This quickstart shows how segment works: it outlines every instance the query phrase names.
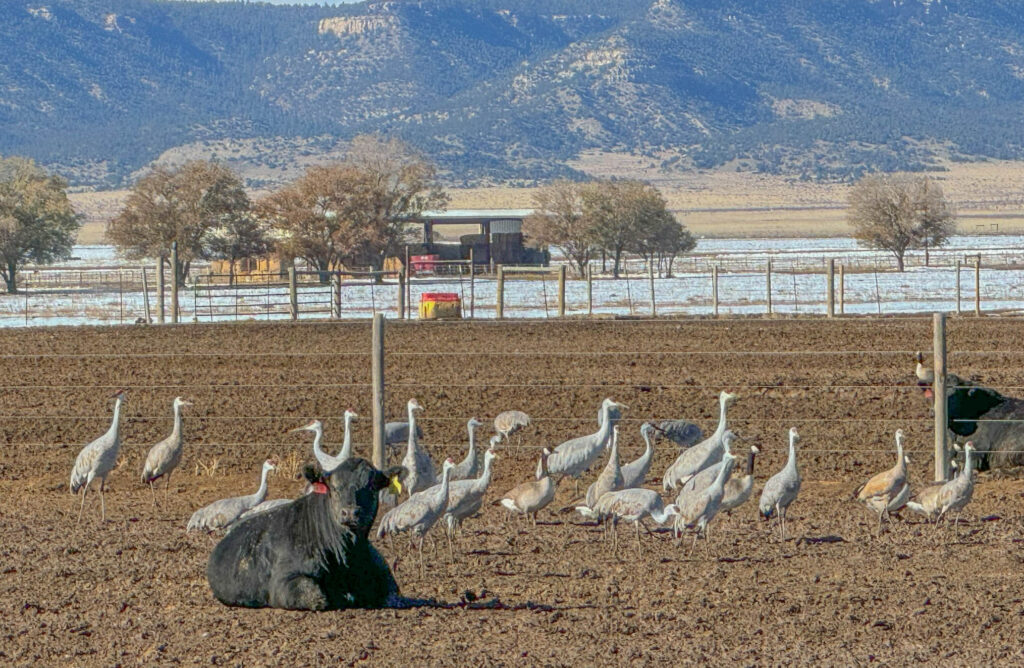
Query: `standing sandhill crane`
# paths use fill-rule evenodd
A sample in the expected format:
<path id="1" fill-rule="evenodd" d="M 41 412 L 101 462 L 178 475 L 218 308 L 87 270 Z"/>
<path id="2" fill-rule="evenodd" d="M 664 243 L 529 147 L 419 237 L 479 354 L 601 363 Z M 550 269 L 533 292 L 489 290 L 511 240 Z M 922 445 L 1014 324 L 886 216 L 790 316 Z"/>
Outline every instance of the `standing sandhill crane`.
<path id="1" fill-rule="evenodd" d="M 545 475 L 540 479 L 522 483 L 507 492 L 500 500 L 501 505 L 509 511 L 531 517 L 535 527 L 537 512 L 547 506 L 555 498 L 556 484 L 546 467 L 551 453 L 546 447 L 542 452 L 539 465 Z"/>
<path id="2" fill-rule="evenodd" d="M 344 461 L 339 457 L 335 457 L 329 454 L 322 449 L 323 431 L 323 423 L 319 420 L 314 420 L 306 425 L 289 430 L 290 432 L 309 431 L 314 433 L 313 449 L 315 457 L 322 468 L 326 472 L 332 471 Z"/>
<path id="3" fill-rule="evenodd" d="M 423 410 L 417 399 L 413 398 L 408 401 L 407 406 L 409 426 L 407 441 L 407 451 L 401 463 L 408 472 L 405 482 L 405 486 L 410 496 L 418 492 L 431 488 L 437 484 L 434 465 L 429 455 L 419 447 L 416 425 L 416 412 Z"/>
<path id="4" fill-rule="evenodd" d="M 703 433 L 700 427 L 689 420 L 681 419 L 677 420 L 664 420 L 654 427 L 657 439 L 666 438 L 682 448 L 687 448 L 701 441 L 703 437 Z"/>
<path id="5" fill-rule="evenodd" d="M 735 473 L 726 481 L 723 497 L 720 508 L 720 512 L 729 511 L 742 505 L 749 499 L 752 493 L 754 476 L 753 476 L 755 457 L 760 451 L 757 447 L 752 445 L 748 455 L 746 471 L 744 476 L 738 478 Z"/>
<path id="6" fill-rule="evenodd" d="M 450 483 L 448 505 L 444 515 L 446 529 L 450 536 L 454 536 L 456 529 L 461 529 L 461 525 L 464 520 L 478 512 L 482 506 L 484 495 L 492 479 L 492 461 L 498 457 L 492 447 L 484 453 L 483 470 L 479 478 L 462 480 Z"/>
<path id="7" fill-rule="evenodd" d="M 903 445 L 904 433 L 901 429 L 897 429 L 895 433 L 897 456 L 897 462 L 891 469 L 877 474 L 870 479 L 856 491 L 856 498 L 867 507 L 878 514 L 879 525 L 881 531 L 883 518 L 888 519 L 888 506 L 900 493 L 907 484 L 907 471 Z"/>
<path id="8" fill-rule="evenodd" d="M 613 428 L 613 436 L 607 464 L 598 477 L 587 489 L 585 497 L 585 503 L 588 508 L 592 509 L 600 497 L 604 494 L 611 491 L 617 491 L 623 488 L 623 477 L 618 455 L 618 428 L 616 424 Z"/>
<path id="9" fill-rule="evenodd" d="M 154 481 L 165 475 L 165 497 L 169 487 L 169 483 L 172 472 L 176 469 L 181 459 L 183 448 L 181 407 L 194 405 L 179 396 L 173 400 L 173 425 L 171 434 L 166 438 L 153 446 L 147 456 L 142 474 L 142 483 L 148 483 L 151 489 L 153 505 L 156 504 Z"/>
<path id="10" fill-rule="evenodd" d="M 612 420 L 618 422 L 621 418 L 621 411 L 619 406 L 613 406 L 609 408 L 608 413 Z M 597 424 L 599 428 L 604 424 L 603 410 L 603 406 L 598 408 L 597 417 Z"/>
<path id="11" fill-rule="evenodd" d="M 785 541 L 785 522 L 788 506 L 797 498 L 801 484 L 801 479 L 797 465 L 796 452 L 796 443 L 800 438 L 795 426 L 789 430 L 789 451 L 787 463 L 781 471 L 773 476 L 767 481 L 760 497 L 759 508 L 760 514 L 769 521 L 773 514 L 778 515 L 780 521 L 782 540 Z"/>
<path id="12" fill-rule="evenodd" d="M 494 428 L 497 433 L 502 435 L 507 442 L 512 434 L 517 434 L 517 454 L 521 445 L 521 431 L 530 424 L 530 418 L 526 413 L 516 410 L 509 410 L 498 414 L 494 419 Z"/>
<path id="13" fill-rule="evenodd" d="M 718 463 L 708 466 L 697 473 L 691 476 L 680 484 L 680 490 L 688 492 L 698 491 L 709 487 L 715 479 L 723 463 L 720 460 Z M 732 453 L 732 446 L 738 438 L 732 430 L 727 430 L 722 439 L 722 443 L 723 453 Z M 726 480 L 731 480 L 731 477 Z"/>
<path id="14" fill-rule="evenodd" d="M 713 483 L 708 487 L 697 492 L 681 492 L 676 501 L 678 512 L 674 526 L 676 535 L 680 537 L 685 529 L 690 528 L 695 529 L 694 539 L 690 552 L 694 549 L 698 537 L 703 533 L 707 550 L 709 538 L 709 525 L 719 511 L 724 493 L 725 480 L 732 474 L 736 457 L 730 453 L 724 453 L 722 460 L 722 465 Z"/>
<path id="15" fill-rule="evenodd" d="M 975 450 L 973 442 L 969 440 L 964 446 L 965 458 L 964 467 L 956 477 L 943 485 L 938 494 L 938 502 L 939 512 L 937 520 L 942 518 L 947 512 L 956 511 L 954 526 L 958 525 L 960 515 L 963 508 L 972 500 L 974 484 L 973 479 L 972 454 Z"/>
<path id="16" fill-rule="evenodd" d="M 640 539 L 640 527 L 644 518 L 650 516 L 657 524 L 663 524 L 678 513 L 678 507 L 674 504 L 665 507 L 660 496 L 656 491 L 642 488 L 630 488 L 603 494 L 593 507 L 594 515 L 600 519 L 610 517 L 613 531 L 613 549 L 617 551 L 617 523 L 619 519 L 633 522 L 635 526 L 638 553 L 643 554 Z"/>
<path id="17" fill-rule="evenodd" d="M 707 467 L 720 461 L 724 450 L 722 446 L 722 439 L 728 428 L 727 421 L 727 409 L 736 400 L 737 395 L 722 391 L 719 396 L 720 408 L 720 417 L 718 425 L 712 435 L 700 443 L 682 452 L 671 466 L 667 469 L 663 478 L 663 490 L 675 489 L 679 483 Z"/>
<path id="18" fill-rule="evenodd" d="M 477 477 L 479 470 L 479 461 L 476 446 L 476 429 L 483 424 L 474 417 L 467 422 L 467 428 L 469 440 L 469 446 L 466 457 L 456 465 L 452 472 L 452 480 L 463 480 Z"/>
<path id="19" fill-rule="evenodd" d="M 270 472 L 276 470 L 276 461 L 271 458 L 263 462 L 260 486 L 254 494 L 217 500 L 195 511 L 190 518 L 187 524 L 186 531 L 197 530 L 204 530 L 210 532 L 227 527 L 237 520 L 244 512 L 259 505 L 265 500 L 268 486 L 267 479 Z"/>
<path id="20" fill-rule="evenodd" d="M 602 412 L 605 418 L 601 427 L 596 433 L 571 439 L 557 446 L 546 462 L 548 472 L 553 475 L 572 476 L 576 482 L 576 493 L 578 494 L 578 479 L 591 466 L 594 461 L 607 446 L 611 439 L 613 426 L 617 418 L 611 411 L 615 408 L 628 408 L 624 405 L 607 398 L 602 403 Z"/>
<path id="21" fill-rule="evenodd" d="M 441 482 L 409 497 L 406 501 L 389 510 L 382 518 L 378 527 L 377 537 L 389 536 L 407 531 L 411 532 L 411 540 L 413 536 L 418 538 L 421 578 L 424 574 L 423 545 L 425 535 L 443 515 L 447 508 L 448 503 L 451 472 L 455 465 L 450 458 L 443 463 Z"/>
<path id="22" fill-rule="evenodd" d="M 384 438 L 388 459 L 392 457 L 401 445 L 406 444 L 409 432 L 409 421 L 393 421 L 385 423 L 384 428 Z M 423 438 L 422 428 L 416 426 L 416 436 L 419 440 Z"/>
<path id="23" fill-rule="evenodd" d="M 106 477 L 116 464 L 120 445 L 119 421 L 125 390 L 121 389 L 111 396 L 115 401 L 112 424 L 106 433 L 83 448 L 77 456 L 70 478 L 70 490 L 73 495 L 82 489 L 82 498 L 77 522 L 80 523 L 89 486 L 95 478 L 100 480 L 99 492 L 101 500 L 101 521 L 105 521 L 105 504 L 103 495 Z"/>
<path id="24" fill-rule="evenodd" d="M 336 460 L 340 463 L 352 458 L 352 430 L 351 425 L 352 421 L 358 419 L 360 415 L 347 408 L 343 415 L 344 427 L 343 443 Z"/>
<path id="25" fill-rule="evenodd" d="M 634 488 L 642 486 L 652 464 L 654 451 L 651 435 L 655 428 L 650 422 L 645 422 L 640 428 L 641 435 L 646 445 L 644 453 L 637 459 L 622 466 L 623 485 L 624 489 Z"/>
<path id="26" fill-rule="evenodd" d="M 941 509 L 939 499 L 939 493 L 948 480 L 931 483 L 911 495 L 911 499 L 905 502 L 906 507 L 913 512 L 925 516 L 928 521 L 936 521 Z M 955 460 L 951 462 L 952 480 L 958 476 L 958 464 Z"/>
<path id="27" fill-rule="evenodd" d="M 920 352 L 915 352 L 915 358 L 916 364 L 915 373 L 918 384 L 923 387 L 931 388 L 934 381 L 934 369 L 929 369 L 924 366 L 924 355 Z"/>

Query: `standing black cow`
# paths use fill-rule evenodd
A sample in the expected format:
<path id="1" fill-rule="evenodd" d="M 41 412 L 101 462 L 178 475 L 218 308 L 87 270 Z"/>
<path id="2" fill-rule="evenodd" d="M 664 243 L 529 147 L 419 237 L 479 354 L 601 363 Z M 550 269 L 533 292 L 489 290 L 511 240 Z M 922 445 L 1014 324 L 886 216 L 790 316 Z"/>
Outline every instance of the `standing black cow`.
<path id="1" fill-rule="evenodd" d="M 959 440 L 970 437 L 977 449 L 979 470 L 1024 466 L 1024 400 L 1005 396 L 995 390 L 961 378 L 953 374 L 948 374 L 946 382 L 947 396 L 947 427 Z M 922 379 L 919 373 L 919 384 L 929 399 L 933 397 L 930 378 Z"/>
<path id="2" fill-rule="evenodd" d="M 363 459 L 353 457 L 325 476 L 307 470 L 307 478 L 312 478 L 314 491 L 286 505 L 254 516 L 236 525 L 215 547 L 208 562 L 207 579 L 216 598 L 226 605 L 312 610 L 383 607 L 398 595 L 398 587 L 386 562 L 369 541 L 368 534 L 377 512 L 379 491 L 405 476 L 405 469 L 397 466 L 382 472 Z"/>

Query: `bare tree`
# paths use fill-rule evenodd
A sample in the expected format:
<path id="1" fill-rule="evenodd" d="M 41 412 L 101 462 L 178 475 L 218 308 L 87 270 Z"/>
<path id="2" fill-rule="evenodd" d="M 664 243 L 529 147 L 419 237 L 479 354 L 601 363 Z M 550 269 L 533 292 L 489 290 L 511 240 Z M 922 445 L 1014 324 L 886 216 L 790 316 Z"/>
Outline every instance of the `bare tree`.
<path id="1" fill-rule="evenodd" d="M 538 190 L 533 197 L 535 212 L 523 221 L 523 233 L 528 242 L 535 247 L 544 248 L 552 246 L 560 250 L 578 274 L 582 277 L 595 247 L 595 239 L 591 223 L 584 213 L 584 203 L 582 194 L 585 188 L 584 184 L 567 181 L 557 181 Z"/>
<path id="2" fill-rule="evenodd" d="M 183 282 L 193 260 L 207 255 L 206 245 L 211 231 L 219 227 L 226 216 L 238 215 L 248 210 L 250 203 L 239 176 L 226 166 L 211 161 L 192 161 L 177 169 L 158 167 L 140 179 L 134 186 L 121 212 L 107 226 L 107 237 L 125 257 L 132 259 L 159 258 L 165 262 L 169 256 L 172 242 L 177 242 L 179 264 L 173 270 L 179 284 Z"/>
<path id="3" fill-rule="evenodd" d="M 69 258 L 80 224 L 80 218 L 73 210 L 66 194 L 66 182 L 58 176 L 49 175 L 28 158 L 12 157 L 5 159 L 0 158 L 0 272 L 9 293 L 17 292 L 17 271 L 25 262 L 47 263 Z"/>
<path id="4" fill-rule="evenodd" d="M 222 216 L 219 226 L 211 231 L 206 244 L 205 255 L 210 258 L 227 260 L 229 264 L 229 284 L 234 285 L 235 265 L 239 260 L 268 254 L 273 249 L 273 243 L 263 222 L 250 211 L 234 211 Z"/>
<path id="5" fill-rule="evenodd" d="M 941 187 L 926 176 L 896 175 L 870 175 L 861 179 L 850 191 L 847 219 L 854 231 L 853 235 L 862 246 L 889 251 L 895 256 L 899 272 L 905 269 L 905 254 L 907 250 L 943 245 L 956 228 L 955 212 L 942 193 Z"/>

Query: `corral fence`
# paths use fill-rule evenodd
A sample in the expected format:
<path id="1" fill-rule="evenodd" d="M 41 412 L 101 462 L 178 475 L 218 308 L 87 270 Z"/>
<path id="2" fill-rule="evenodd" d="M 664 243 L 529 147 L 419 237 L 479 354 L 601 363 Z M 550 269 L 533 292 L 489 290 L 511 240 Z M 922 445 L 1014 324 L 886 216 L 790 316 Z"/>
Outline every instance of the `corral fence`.
<path id="1" fill-rule="evenodd" d="M 516 318 L 764 315 L 876 315 L 938 311 L 984 313 L 1024 312 L 1024 260 L 1004 250 L 994 258 L 979 253 L 939 256 L 927 267 L 911 264 L 905 273 L 829 258 L 813 262 L 798 258 L 771 258 L 758 263 L 735 259 L 676 261 L 672 277 L 658 272 L 655 264 L 632 258 L 624 262 L 619 279 L 598 271 L 598 262 L 592 262 L 581 277 L 562 264 L 549 267 L 474 264 L 466 260 L 434 261 L 430 269 L 407 276 L 403 270 L 321 272 L 292 267 L 281 273 L 247 274 L 243 279 L 196 270 L 185 286 L 165 285 L 161 272 L 145 267 L 45 269 L 20 274 L 19 294 L 0 296 L 0 325 L 93 324 L 109 323 L 294 319 L 366 319 L 380 312 L 394 318 L 414 318 L 423 292 L 451 292 L 460 296 L 463 318 Z"/>

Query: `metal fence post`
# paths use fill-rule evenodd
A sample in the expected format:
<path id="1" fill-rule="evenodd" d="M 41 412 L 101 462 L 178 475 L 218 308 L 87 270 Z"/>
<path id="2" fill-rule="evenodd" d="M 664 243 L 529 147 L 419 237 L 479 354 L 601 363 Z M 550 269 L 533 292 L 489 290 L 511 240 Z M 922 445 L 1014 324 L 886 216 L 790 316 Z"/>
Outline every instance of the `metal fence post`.
<path id="1" fill-rule="evenodd" d="M 384 427 L 385 421 L 384 414 L 385 396 L 384 373 L 384 318 L 382 313 L 377 313 L 373 315 L 372 334 L 372 408 L 373 430 L 372 458 L 374 466 L 382 470 L 385 466 L 384 454 Z"/>
<path id="2" fill-rule="evenodd" d="M 980 270 L 981 266 L 981 257 L 979 253 L 975 261 L 975 316 L 981 316 Z"/>
<path id="3" fill-rule="evenodd" d="M 496 301 L 496 318 L 500 320 L 504 317 L 503 309 L 504 283 L 504 269 L 500 264 L 497 268 Z"/>
<path id="4" fill-rule="evenodd" d="M 566 265 L 559 265 L 558 272 L 558 318 L 565 318 L 566 306 L 566 295 L 565 291 L 566 287 Z"/>
<path id="5" fill-rule="evenodd" d="M 961 305 L 961 260 L 957 258 L 955 262 L 956 278 L 955 284 L 956 298 L 956 312 L 959 316 L 962 312 Z"/>
<path id="6" fill-rule="evenodd" d="M 718 265 L 712 265 L 712 298 L 713 314 L 716 319 L 719 315 L 719 292 L 718 288 L 719 276 L 719 269 Z"/>
<path id="7" fill-rule="evenodd" d="M 171 323 L 176 325 L 179 321 L 178 283 L 179 283 L 178 269 L 179 263 L 177 241 L 171 243 L 171 265 L 172 269 L 171 292 Z"/>
<path id="8" fill-rule="evenodd" d="M 593 315 L 593 268 L 589 261 L 586 266 L 587 290 L 588 317 Z"/>
<path id="9" fill-rule="evenodd" d="M 289 297 L 290 315 L 292 320 L 298 320 L 298 314 L 297 283 L 295 265 L 288 266 Z"/>
<path id="10" fill-rule="evenodd" d="M 475 257 L 474 248 L 472 245 L 469 250 L 469 272 L 470 296 L 469 313 L 470 319 L 475 319 Z"/>
<path id="11" fill-rule="evenodd" d="M 840 315 L 845 315 L 845 264 L 840 264 L 839 269 L 839 311 Z"/>
<path id="12" fill-rule="evenodd" d="M 157 269 L 157 290 L 158 312 L 158 320 L 160 324 L 165 324 L 165 302 L 164 298 L 165 294 L 165 259 L 162 255 L 158 260 Z"/>
<path id="13" fill-rule="evenodd" d="M 767 314 L 770 315 L 773 313 L 772 296 L 772 260 L 768 259 L 766 267 L 766 290 Z"/>
<path id="14" fill-rule="evenodd" d="M 934 313 L 933 318 L 933 347 L 934 379 L 932 388 L 934 405 L 935 480 L 939 481 L 947 479 L 949 472 L 949 453 L 946 440 L 947 439 L 946 348 L 945 313 Z"/>
<path id="15" fill-rule="evenodd" d="M 400 319 L 405 319 L 406 315 L 405 300 L 405 268 L 399 270 L 398 277 L 398 284 L 397 307 Z"/>
<path id="16" fill-rule="evenodd" d="M 148 292 L 147 270 L 145 266 L 142 267 L 142 278 L 143 292 L 145 315 L 146 323 L 148 324 L 152 322 L 151 317 L 150 302 Z"/>
<path id="17" fill-rule="evenodd" d="M 651 314 L 652 318 L 657 316 L 656 307 L 655 282 L 653 263 L 653 256 L 652 260 L 648 262 L 648 269 L 650 290 L 651 308 Z"/>

